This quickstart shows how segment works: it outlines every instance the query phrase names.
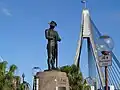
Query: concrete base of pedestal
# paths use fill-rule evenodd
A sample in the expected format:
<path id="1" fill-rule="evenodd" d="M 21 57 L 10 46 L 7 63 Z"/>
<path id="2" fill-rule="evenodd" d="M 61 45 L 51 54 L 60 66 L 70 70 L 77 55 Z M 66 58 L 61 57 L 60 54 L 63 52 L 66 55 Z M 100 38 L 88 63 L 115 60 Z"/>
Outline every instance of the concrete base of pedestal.
<path id="1" fill-rule="evenodd" d="M 56 70 L 53 70 L 51 71 L 38 72 L 37 74 L 38 84 L 38 90 L 69 90 L 69 83 L 68 78 L 65 72 L 61 72 Z"/>

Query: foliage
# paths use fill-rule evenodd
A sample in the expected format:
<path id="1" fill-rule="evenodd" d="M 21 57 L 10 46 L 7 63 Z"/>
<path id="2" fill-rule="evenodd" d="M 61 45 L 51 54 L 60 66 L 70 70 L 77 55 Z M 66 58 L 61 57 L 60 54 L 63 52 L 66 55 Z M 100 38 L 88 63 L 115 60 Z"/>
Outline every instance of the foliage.
<path id="1" fill-rule="evenodd" d="M 60 71 L 65 72 L 66 72 L 67 75 L 69 80 L 70 90 L 90 90 L 89 84 L 88 86 L 86 80 L 84 80 L 82 74 L 79 70 L 79 68 L 74 65 L 68 66 L 70 65 L 68 65 L 60 67 Z"/>
<path id="2" fill-rule="evenodd" d="M 21 87 L 22 84 L 19 82 L 21 81 L 20 76 L 15 76 L 15 71 L 17 70 L 17 66 L 13 64 L 14 65 L 11 65 L 7 70 L 7 66 L 8 62 L 6 61 L 2 61 L 4 62 L 0 62 L 0 90 L 22 90 Z"/>
<path id="3" fill-rule="evenodd" d="M 14 75 L 15 71 L 17 68 L 17 66 L 15 65 L 11 65 L 7 71 L 7 64 L 9 64 L 5 61 L 1 62 L 0 63 L 0 90 L 6 90 L 4 89 L 9 90 L 13 90 L 14 83 L 13 82 Z"/>

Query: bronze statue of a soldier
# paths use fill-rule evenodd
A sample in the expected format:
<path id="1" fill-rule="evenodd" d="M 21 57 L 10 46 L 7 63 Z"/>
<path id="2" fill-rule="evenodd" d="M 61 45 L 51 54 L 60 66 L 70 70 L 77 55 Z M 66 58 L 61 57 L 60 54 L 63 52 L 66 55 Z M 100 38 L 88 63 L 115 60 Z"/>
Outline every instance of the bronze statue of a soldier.
<path id="1" fill-rule="evenodd" d="M 62 40 L 60 39 L 62 38 L 60 38 L 58 33 L 56 33 L 58 32 L 54 30 L 55 26 L 57 26 L 56 22 L 54 21 L 52 21 L 48 24 L 50 25 L 49 29 L 46 29 L 45 32 L 45 36 L 48 41 L 47 47 L 48 61 L 47 59 L 48 66 L 48 70 L 55 69 L 55 61 L 56 63 L 56 67 L 57 69 L 57 65 L 58 59 L 57 61 L 58 53 L 58 47 L 57 42 Z"/>

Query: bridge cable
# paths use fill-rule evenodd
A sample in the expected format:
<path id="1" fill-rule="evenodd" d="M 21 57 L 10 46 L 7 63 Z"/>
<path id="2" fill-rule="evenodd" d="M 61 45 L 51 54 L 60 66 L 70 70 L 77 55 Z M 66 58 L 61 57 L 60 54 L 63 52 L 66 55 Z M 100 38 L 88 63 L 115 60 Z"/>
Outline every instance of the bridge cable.
<path id="1" fill-rule="evenodd" d="M 111 86 L 113 83 L 114 87 L 116 84 L 115 84 L 113 79 L 110 73 L 109 76 L 111 80 Z M 109 70 L 108 72 L 110 72 Z"/>
<path id="2" fill-rule="evenodd" d="M 115 69 L 113 66 L 114 71 L 116 71 L 116 73 L 120 81 L 120 72 L 118 68 L 116 66 L 114 60 L 113 62 L 114 67 L 115 65 Z M 115 70 L 116 68 L 117 70 L 118 71 Z"/>
<path id="3" fill-rule="evenodd" d="M 116 79 L 116 82 L 119 83 L 118 78 L 117 80 L 118 76 L 117 78 L 118 75 L 115 73 L 117 73 L 115 69 L 111 67 L 112 72 Z M 114 70 L 113 71 L 113 69 L 114 69 Z M 115 72 L 114 73 L 114 71 L 115 71 Z M 117 75 L 117 76 L 116 77 L 116 75 Z M 117 85 L 118 85 L 118 84 L 117 83 Z"/>
<path id="4" fill-rule="evenodd" d="M 118 87 L 114 76 L 112 73 L 112 72 L 111 73 L 111 75 L 115 83 L 114 85 L 116 85 L 116 89 Z M 112 70 L 110 66 L 109 71 L 111 71 L 113 71 Z"/>

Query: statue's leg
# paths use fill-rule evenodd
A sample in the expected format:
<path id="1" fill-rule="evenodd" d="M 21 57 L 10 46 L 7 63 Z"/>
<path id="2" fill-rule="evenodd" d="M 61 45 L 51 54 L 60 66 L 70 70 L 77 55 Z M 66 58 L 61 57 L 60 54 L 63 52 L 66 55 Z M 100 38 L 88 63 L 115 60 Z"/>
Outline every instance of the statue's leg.
<path id="1" fill-rule="evenodd" d="M 47 48 L 48 58 L 47 62 L 48 64 L 48 70 L 52 69 L 51 68 L 51 52 L 50 48 Z"/>
<path id="2" fill-rule="evenodd" d="M 52 58 L 51 62 L 52 66 L 52 69 L 55 69 L 55 46 L 53 46 L 52 49 Z"/>
<path id="3" fill-rule="evenodd" d="M 50 53 L 50 60 L 49 58 L 50 65 L 50 69 L 52 69 L 52 53 Z"/>
<path id="4" fill-rule="evenodd" d="M 48 70 L 50 70 L 50 62 L 49 57 L 47 61 L 48 65 Z"/>

